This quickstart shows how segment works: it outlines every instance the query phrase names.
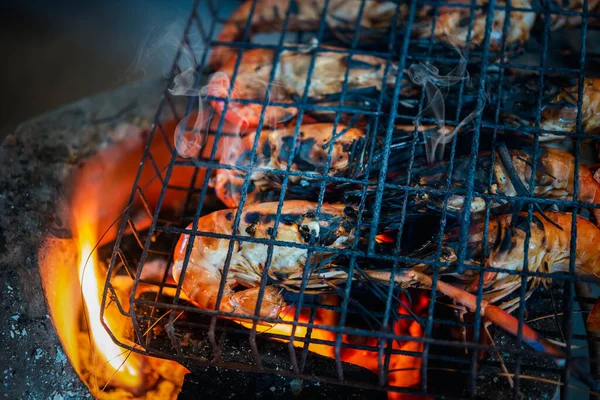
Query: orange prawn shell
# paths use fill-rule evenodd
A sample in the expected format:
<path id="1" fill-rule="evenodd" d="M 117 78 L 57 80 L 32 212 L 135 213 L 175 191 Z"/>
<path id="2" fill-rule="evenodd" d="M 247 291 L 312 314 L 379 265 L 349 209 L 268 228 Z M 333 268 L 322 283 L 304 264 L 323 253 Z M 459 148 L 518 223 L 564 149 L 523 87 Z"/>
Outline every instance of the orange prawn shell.
<path id="1" fill-rule="evenodd" d="M 278 205 L 277 201 L 250 205 L 245 207 L 242 212 L 238 228 L 239 232 L 236 236 L 251 236 L 259 238 L 270 238 L 269 230 L 274 226 L 274 218 Z M 224 259 L 225 255 L 216 253 L 226 250 L 229 246 L 230 239 L 224 239 L 205 236 L 195 236 L 194 245 L 190 257 L 190 262 L 195 262 L 203 260 L 216 264 Z M 197 231 L 220 234 L 232 235 L 236 212 L 235 208 L 217 211 L 202 217 L 198 220 Z M 316 203 L 300 200 L 290 200 L 283 203 L 281 214 L 283 216 L 291 214 L 304 214 L 311 211 L 316 211 Z M 304 242 L 298 233 L 297 227 L 279 223 L 276 240 L 300 243 Z M 174 262 L 183 261 L 189 241 L 190 235 L 182 234 L 176 246 L 174 254 Z M 335 216 L 342 216 L 346 206 L 342 204 L 322 204 L 321 214 L 329 214 Z M 174 278 L 178 282 L 180 271 L 174 271 Z M 251 225 L 255 228 L 252 234 L 246 232 Z M 189 224 L 187 229 L 192 229 L 194 224 Z M 262 218 L 257 225 L 255 218 Z"/>
<path id="2" fill-rule="evenodd" d="M 484 39 L 486 30 L 487 8 L 472 9 L 464 7 L 449 7 L 443 6 L 439 7 L 439 15 L 434 29 L 432 29 L 433 18 L 430 16 L 433 6 L 424 6 L 419 14 L 419 22 L 414 31 L 419 37 L 429 38 L 433 30 L 436 40 L 441 40 L 460 48 L 467 48 L 468 26 L 463 23 L 468 20 L 473 12 L 473 25 L 470 35 L 470 48 L 474 48 L 482 44 Z M 506 10 L 493 10 L 494 15 L 490 39 L 490 51 L 497 52 L 501 50 L 503 39 L 507 46 L 515 44 L 522 45 L 527 41 L 537 15 L 533 12 L 512 12 L 509 17 L 509 25 L 506 37 L 502 37 L 506 15 Z M 531 0 L 512 0 L 512 7 L 519 8 L 531 8 Z M 488 0 L 477 0 L 476 5 L 483 6 L 488 4 Z M 455 3 L 471 4 L 471 0 L 460 0 Z M 496 5 L 506 5 L 507 1 L 499 0 Z"/>
<path id="3" fill-rule="evenodd" d="M 342 48 L 331 46 L 320 46 L 321 51 L 314 54 L 310 51 L 299 50 L 295 51 L 287 50 L 281 52 L 272 82 L 270 79 L 274 62 L 274 51 L 265 49 L 255 49 L 243 51 L 231 93 L 229 89 L 238 58 L 237 52 L 224 56 L 222 64 L 217 72 L 211 76 L 207 91 L 210 96 L 226 98 L 229 93 L 232 100 L 243 99 L 255 101 L 247 104 L 230 101 L 226 115 L 227 120 L 245 127 L 257 128 L 261 114 L 264 108 L 264 125 L 274 127 L 293 118 L 298 112 L 298 108 L 272 105 L 268 104 L 272 102 L 292 103 L 292 95 L 302 97 L 305 91 L 310 65 L 314 62 L 307 94 L 311 99 L 322 99 L 328 95 L 340 93 L 345 82 L 348 90 L 373 87 L 378 90 L 395 83 L 398 67 L 392 63 L 386 74 L 386 60 L 380 57 L 358 54 L 352 55 L 352 61 Z M 216 100 L 210 103 L 217 111 L 222 112 L 225 105 L 224 101 Z M 411 85 L 406 85 L 402 93 L 408 95 L 416 93 L 418 89 Z M 268 93 L 270 98 L 264 99 Z"/>
<path id="4" fill-rule="evenodd" d="M 228 20 L 217 39 L 221 42 L 232 42 L 241 40 L 248 23 L 250 34 L 258 32 L 277 32 L 282 30 L 284 22 L 287 17 L 287 24 L 286 28 L 288 32 L 317 30 L 321 24 L 323 9 L 326 4 L 325 0 L 298 1 L 264 0 L 247 0 L 238 7 Z M 329 0 L 325 17 L 328 25 L 335 34 L 338 29 L 345 30 L 354 30 L 358 26 L 361 30 L 378 29 L 385 29 L 391 26 L 397 6 L 393 1 L 368 1 L 361 8 L 361 2 L 341 0 Z M 210 63 L 214 67 L 218 67 L 235 49 L 227 47 L 218 47 L 216 52 L 212 54 Z M 406 14 L 407 6 L 402 4 L 399 19 Z M 295 10 L 289 10 L 289 4 L 294 4 Z M 360 13 L 361 20 L 357 21 Z"/>
<path id="5" fill-rule="evenodd" d="M 568 132 L 576 132 L 577 110 L 579 88 L 578 84 L 561 90 L 553 100 L 552 104 L 560 105 L 562 103 L 566 103 L 572 105 L 569 107 L 560 106 L 560 108 L 552 106 L 545 107 L 542 111 L 542 118 L 540 122 L 540 128 L 544 130 Z M 583 82 L 583 96 L 581 109 L 582 127 L 584 133 L 589 134 L 596 134 L 600 133 L 600 78 L 585 78 Z M 550 135 L 551 140 L 557 135 Z M 562 135 L 557 138 L 564 138 Z"/>
<path id="6" fill-rule="evenodd" d="M 576 225 L 577 226 L 575 271 L 578 276 L 600 276 L 600 240 L 600 230 L 592 223 L 588 220 L 578 215 Z M 571 241 L 571 233 L 573 216 L 569 213 L 564 213 L 554 212 L 552 213 L 546 213 L 550 219 L 563 229 L 561 230 L 547 221 L 543 219 L 549 243 L 548 248 L 553 250 L 562 256 L 557 256 L 553 261 L 558 265 L 558 270 L 567 272 L 569 268 L 569 256 Z"/>
<path id="7" fill-rule="evenodd" d="M 215 309 L 224 266 L 231 240 L 204 236 L 199 236 L 204 232 L 228 235 L 232 235 L 236 211 L 228 209 L 214 212 L 198 219 L 197 231 L 201 234 L 194 237 L 193 244 L 184 278 L 181 283 L 183 292 L 194 302 L 202 308 Z M 220 307 L 220 311 L 236 311 L 235 305 L 247 304 L 251 306 L 255 300 L 248 293 L 257 294 L 255 289 L 259 286 L 267 256 L 267 245 L 260 243 L 234 241 L 229 269 Z M 269 239 L 278 203 L 261 203 L 245 207 L 241 214 L 237 236 Z M 307 249 L 277 245 L 273 249 L 270 270 L 282 273 L 301 271 L 306 259 Z M 182 234 L 175 248 L 174 255 L 173 276 L 176 282 L 180 282 L 186 253 L 190 242 L 190 235 Z M 305 201 L 286 201 L 281 210 L 282 220 L 287 215 L 297 216 L 317 211 L 317 204 Z M 305 243 L 298 225 L 281 222 L 278 227 L 276 240 L 293 243 Z M 276 288 L 270 288 L 269 293 L 269 300 L 260 315 L 267 317 L 275 317 L 284 307 L 283 299 Z M 320 215 L 326 219 L 326 214 L 335 218 L 344 216 L 345 204 L 323 204 Z M 244 291 L 236 293 L 232 290 L 237 284 L 249 288 Z M 317 223 L 323 227 L 325 222 L 321 220 Z M 191 223 L 187 229 L 194 228 Z M 253 313 L 253 309 L 245 312 Z"/>
<path id="8" fill-rule="evenodd" d="M 335 136 L 333 132 L 334 123 L 301 124 L 296 140 L 290 171 L 299 172 L 309 172 L 320 174 L 336 175 L 348 170 L 350 159 L 349 149 L 355 141 L 362 139 L 365 135 L 362 129 L 348 127 L 342 124 L 338 124 Z M 290 154 L 295 124 L 291 126 L 274 130 L 263 130 L 258 139 L 254 166 L 260 168 L 285 171 Z M 220 169 L 215 173 L 214 186 L 218 197 L 229 207 L 237 207 L 241 199 L 241 191 L 244 181 L 244 174 L 236 170 Z M 253 171 L 246 198 L 246 204 L 252 204 L 260 201 L 264 196 L 263 192 L 275 191 L 279 189 L 268 171 Z M 237 143 L 224 146 L 228 151 L 220 163 L 227 165 L 242 165 L 249 162 L 249 158 L 243 160 L 244 154 L 249 154 L 256 140 L 256 131 L 241 138 Z M 288 179 L 290 183 L 295 184 L 306 178 L 294 175 L 289 175 Z M 332 140 L 331 159 L 328 166 L 329 145 Z M 282 179 L 284 175 L 276 175 Z"/>
<path id="9" fill-rule="evenodd" d="M 575 173 L 575 157 L 567 151 L 549 147 L 544 147 L 541 154 L 537 158 L 538 165 L 536 173 L 534 192 L 536 196 L 542 196 L 552 198 L 569 200 L 573 198 Z M 583 165 L 579 165 L 578 172 L 578 199 L 583 202 L 591 204 L 600 204 L 600 186 L 590 169 Z M 519 150 L 511 150 L 511 159 L 517 173 L 522 182 L 529 182 L 532 170 L 531 165 L 533 158 L 530 154 Z M 497 161 L 494 166 L 496 178 L 500 183 L 500 188 L 502 192 L 510 196 L 516 194 L 516 190 L 513 186 L 501 162 Z M 600 224 L 600 209 L 594 208 L 592 212 Z"/>
<path id="10" fill-rule="evenodd" d="M 558 198 L 571 199 L 574 192 L 575 174 L 575 158 L 571 153 L 561 150 L 549 147 L 544 149 L 540 160 L 542 168 L 538 168 L 536 181 L 537 181 L 535 190 L 536 194 L 540 193 L 542 185 L 547 184 L 550 197 Z M 580 165 L 577 171 L 578 177 L 578 200 L 590 204 L 600 204 L 600 184 L 596 180 L 593 173 L 586 166 Z M 597 220 L 600 225 L 600 209 L 594 208 L 592 211 Z M 529 171 L 526 175 L 530 175 Z"/>
<path id="11" fill-rule="evenodd" d="M 244 104 L 233 101 L 229 103 L 225 119 L 244 128 L 257 126 L 264 107 L 263 102 L 269 81 L 274 52 L 266 49 L 252 49 L 243 52 L 239 63 L 232 90 L 230 91 L 231 80 L 238 60 L 238 52 L 232 52 L 224 56 L 223 62 L 218 72 L 212 75 L 209 80 L 207 94 L 214 97 L 230 98 L 234 100 L 241 99 L 255 100 L 257 103 Z M 264 125 L 270 126 L 289 119 L 297 114 L 297 109 L 268 105 L 264 112 Z M 269 101 L 289 102 L 283 86 L 274 81 L 270 86 Z M 215 100 L 210 103 L 215 109 L 220 111 L 224 109 L 225 105 L 223 101 Z"/>
<path id="12" fill-rule="evenodd" d="M 551 273 L 568 271 L 571 243 L 572 213 L 546 212 L 545 216 L 551 221 L 546 220 L 540 213 L 534 213 L 530 231 L 528 254 L 528 270 Z M 520 228 L 513 229 L 509 246 L 501 244 L 511 226 L 512 215 L 504 215 L 489 221 L 488 230 L 488 244 L 496 244 L 486 262 L 487 266 L 512 270 L 522 270 L 525 256 L 524 246 L 526 234 L 525 230 Z M 578 276 L 600 276 L 600 230 L 591 221 L 577 215 L 577 228 L 575 258 L 575 271 Z M 481 245 L 483 237 L 483 222 L 470 226 L 470 244 Z M 527 219 L 527 213 L 521 213 L 520 218 Z M 488 273 L 488 284 L 493 274 Z"/>

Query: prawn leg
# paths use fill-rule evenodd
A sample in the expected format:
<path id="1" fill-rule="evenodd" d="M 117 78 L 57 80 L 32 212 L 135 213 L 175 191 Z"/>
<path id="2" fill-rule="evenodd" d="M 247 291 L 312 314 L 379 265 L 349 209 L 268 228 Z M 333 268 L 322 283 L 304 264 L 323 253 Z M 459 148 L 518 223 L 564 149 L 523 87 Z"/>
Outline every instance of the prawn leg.
<path id="1" fill-rule="evenodd" d="M 514 336 L 518 336 L 519 332 L 519 321 L 507 312 L 498 307 L 491 304 L 485 300 L 480 301 L 480 315 Z M 525 343 L 535 350 L 544 353 L 552 355 L 556 363 L 560 366 L 565 366 L 565 356 L 563 352 L 546 339 L 541 336 L 531 328 L 523 323 L 521 336 Z M 476 296 L 461 289 L 442 281 L 438 281 L 436 287 L 439 292 L 449 297 L 458 303 L 464 306 L 471 312 L 476 312 L 478 303 Z M 427 288 L 433 288 L 433 282 L 431 277 L 423 273 L 412 270 L 408 270 L 397 273 L 394 278 L 394 283 L 404 285 L 419 284 Z M 388 272 L 373 271 L 368 274 L 372 278 L 384 282 L 389 282 L 392 274 Z"/>

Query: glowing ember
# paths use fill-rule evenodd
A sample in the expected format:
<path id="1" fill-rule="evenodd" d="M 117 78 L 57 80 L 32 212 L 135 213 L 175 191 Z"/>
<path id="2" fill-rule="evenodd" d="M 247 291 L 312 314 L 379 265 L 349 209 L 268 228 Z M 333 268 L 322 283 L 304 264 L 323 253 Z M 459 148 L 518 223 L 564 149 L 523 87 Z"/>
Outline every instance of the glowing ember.
<path id="1" fill-rule="evenodd" d="M 382 234 L 376 235 L 375 239 L 377 243 L 381 244 L 384 243 L 389 244 L 394 243 L 394 238 L 384 233 Z"/>
<path id="2" fill-rule="evenodd" d="M 411 387 L 419 384 L 421 377 L 420 371 L 421 357 L 415 356 L 392 354 L 389 365 L 388 385 L 399 387 Z M 377 375 L 382 366 L 379 362 L 378 353 L 374 351 L 345 348 L 340 349 L 340 359 L 345 362 L 363 367 Z M 429 300 L 424 292 L 416 292 L 411 303 L 405 295 L 400 294 L 404 307 L 399 307 L 398 313 L 405 316 L 409 314 L 407 308 L 419 315 L 425 314 Z M 289 336 L 293 333 L 296 338 L 307 338 L 308 328 L 299 325 L 292 333 L 293 325 L 286 323 L 279 323 L 271 326 L 257 326 L 257 332 L 263 332 L 285 336 Z M 423 329 L 417 322 L 409 319 L 400 319 L 393 324 L 393 331 L 395 335 L 411 336 L 416 338 L 423 336 Z M 313 324 L 324 328 L 338 326 L 339 320 L 339 313 L 325 309 L 318 309 Z M 392 344 L 393 349 L 420 354 L 423 349 L 423 343 L 415 341 L 402 342 L 395 340 Z M 360 344 L 375 347 L 380 344 L 376 338 L 368 337 L 354 337 L 344 334 L 341 342 L 348 344 Z M 336 358 L 334 346 L 325 344 L 309 343 L 309 351 L 330 358 Z M 332 342 L 336 342 L 336 334 L 329 329 L 312 328 L 310 339 Z M 279 317 L 286 322 L 294 322 L 295 307 L 291 307 Z M 320 304 L 339 305 L 339 296 L 324 296 Z M 310 309 L 302 309 L 298 319 L 298 323 L 308 323 L 310 319 Z M 401 393 L 389 392 L 388 399 L 399 399 L 407 397 Z M 252 329 L 252 323 L 237 321 L 248 329 Z M 293 346 L 298 347 L 304 347 L 304 342 L 294 341 Z M 276 339 L 285 342 L 289 341 L 284 339 Z"/>

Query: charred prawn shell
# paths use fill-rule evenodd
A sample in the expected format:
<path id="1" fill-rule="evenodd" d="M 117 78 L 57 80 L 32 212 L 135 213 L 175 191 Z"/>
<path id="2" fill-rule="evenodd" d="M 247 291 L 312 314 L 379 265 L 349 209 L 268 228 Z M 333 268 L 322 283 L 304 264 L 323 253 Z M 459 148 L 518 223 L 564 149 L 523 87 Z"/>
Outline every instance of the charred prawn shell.
<path id="1" fill-rule="evenodd" d="M 250 174 L 245 200 L 245 204 L 250 204 L 268 201 L 275 201 L 279 199 L 284 177 L 288 176 L 286 199 L 308 199 L 317 196 L 323 179 L 329 176 L 345 176 L 351 167 L 350 163 L 355 157 L 354 153 L 361 151 L 365 142 L 365 133 L 363 129 L 338 124 L 335 133 L 333 123 L 301 124 L 298 134 L 294 135 L 295 125 L 273 130 L 265 129 L 258 134 L 254 132 L 244 136 L 241 140 L 229 148 L 227 154 L 221 163 L 227 165 L 234 165 L 245 169 L 217 169 L 213 183 L 218 197 L 229 207 L 237 207 L 242 198 L 246 176 Z M 253 163 L 252 164 L 252 150 L 256 146 Z"/>
<path id="2" fill-rule="evenodd" d="M 224 112 L 227 120 L 246 128 L 257 128 L 263 114 L 263 125 L 274 127 L 296 116 L 299 111 L 295 104 L 297 100 L 304 97 L 306 83 L 310 81 L 306 95 L 307 100 L 325 105 L 337 105 L 335 97 L 345 91 L 350 95 L 344 104 L 357 103 L 352 96 L 370 97 L 369 108 L 374 108 L 379 94 L 392 88 L 401 74 L 398 65 L 379 57 L 361 54 L 347 55 L 344 49 L 332 46 L 307 46 L 299 45 L 300 50 L 286 50 L 279 53 L 278 62 L 274 62 L 275 52 L 267 49 L 253 49 L 245 51 L 240 57 L 236 52 L 231 53 L 210 78 L 206 86 L 208 95 L 220 98 L 245 99 L 253 102 L 241 104 L 234 101 L 226 107 L 223 100 L 214 100 L 209 102 L 218 113 Z M 402 84 L 404 96 L 412 96 L 419 91 L 420 87 L 403 78 Z M 335 115 L 335 111 L 319 110 L 315 113 L 318 118 L 329 115 Z M 271 102 L 287 103 L 287 106 L 269 104 L 264 108 L 264 100 Z M 231 91 L 233 74 L 237 65 L 237 70 Z M 364 106 L 368 103 L 363 101 L 358 106 Z M 310 80 L 308 74 L 312 66 Z"/>
<path id="3" fill-rule="evenodd" d="M 228 207 L 237 207 L 242 199 L 246 178 L 248 182 L 245 194 L 245 204 L 279 200 L 283 181 L 286 174 L 288 183 L 285 198 L 291 200 L 306 200 L 318 198 L 324 180 L 330 177 L 346 178 L 355 180 L 378 175 L 383 159 L 382 155 L 383 141 L 378 135 L 372 134 L 369 126 L 358 124 L 356 126 L 330 123 L 301 124 L 295 136 L 295 123 L 275 130 L 263 129 L 259 135 L 256 131 L 235 140 L 231 146 L 225 146 L 227 153 L 221 160 L 221 164 L 240 168 L 218 169 L 211 183 L 214 187 L 218 197 Z M 411 145 L 420 146 L 422 142 L 422 132 L 429 128 L 423 126 L 418 130 L 413 127 L 395 127 L 388 160 L 388 173 L 400 168 L 409 157 Z M 330 202 L 341 200 L 345 191 L 354 189 L 357 184 L 337 181 L 325 182 L 325 199 Z"/>
<path id="4" fill-rule="evenodd" d="M 490 209 L 496 212 L 508 211 L 511 196 L 527 196 L 532 182 L 533 163 L 536 163 L 534 194 L 540 197 L 560 199 L 572 199 L 576 172 L 579 178 L 579 185 L 578 197 L 580 201 L 592 204 L 600 204 L 600 185 L 587 167 L 580 165 L 577 171 L 575 167 L 575 158 L 570 152 L 552 148 L 539 148 L 535 154 L 532 149 L 518 150 L 509 150 L 504 146 L 499 146 L 496 152 L 480 153 L 476 161 L 474 184 L 474 196 L 471 203 L 471 213 L 478 214 L 485 212 L 487 206 L 485 198 L 477 195 L 499 195 L 488 200 Z M 449 213 L 460 213 L 463 209 L 467 188 L 463 185 L 467 178 L 466 172 L 469 166 L 470 158 L 458 158 L 452 163 L 445 162 L 417 168 L 415 189 L 423 189 L 413 196 L 413 204 L 423 210 L 428 209 L 442 210 L 444 206 Z M 397 197 L 392 192 L 385 195 L 385 203 L 393 205 Z M 596 218 L 600 217 L 598 209 L 593 210 Z M 453 173 L 449 175 L 450 168 Z"/>
<path id="5" fill-rule="evenodd" d="M 576 80 L 553 79 L 547 84 L 548 88 L 542 94 L 542 106 L 539 115 L 539 142 L 545 142 L 561 140 L 568 136 L 563 133 L 576 133 L 579 97 L 579 86 Z M 536 86 L 528 87 L 526 82 L 524 85 L 513 85 L 520 88 L 515 93 L 509 92 L 502 101 L 504 110 L 503 119 L 507 124 L 524 128 L 522 132 L 532 138 L 536 130 L 536 121 L 538 117 L 538 111 L 537 100 L 539 96 L 539 90 Z M 582 82 L 582 90 L 583 94 L 581 108 L 581 121 L 582 133 L 593 135 L 600 133 L 600 78 L 584 78 Z M 526 113 L 522 110 L 532 110 Z"/>
<path id="6" fill-rule="evenodd" d="M 240 41 L 248 27 L 250 33 L 280 31 L 287 20 L 286 28 L 289 32 L 315 30 L 319 29 L 323 19 L 329 33 L 335 39 L 349 46 L 357 35 L 359 45 L 377 46 L 382 44 L 386 45 L 394 26 L 400 35 L 406 33 L 400 28 L 405 25 L 409 17 L 410 8 L 408 2 L 371 0 L 361 1 L 330 0 L 292 1 L 262 0 L 246 0 L 231 16 L 218 37 L 219 42 Z M 443 1 L 435 5 L 418 5 L 410 33 L 413 38 L 427 39 L 432 37 L 439 42 L 462 49 L 481 46 L 485 35 L 486 21 L 489 13 L 493 13 L 493 20 L 490 46 L 492 51 L 498 51 L 504 41 L 508 48 L 515 48 L 523 44 L 528 38 L 536 18 L 536 12 L 514 11 L 510 14 L 510 23 L 507 33 L 503 29 L 506 16 L 506 10 L 491 8 L 488 0 L 476 0 L 473 8 L 469 7 L 446 6 Z M 512 7 L 524 9 L 531 8 L 531 0 L 511 0 Z M 219 64 L 227 50 L 220 50 L 212 55 L 211 64 Z M 506 6 L 506 1 L 498 0 L 495 6 Z M 472 5 L 471 1 L 460 0 L 467 6 Z"/>
<path id="7" fill-rule="evenodd" d="M 514 213 L 491 217 L 487 224 L 483 221 L 473 221 L 468 230 L 465 265 L 484 265 L 501 271 L 484 271 L 483 276 L 483 299 L 510 312 L 517 309 L 521 296 L 508 297 L 523 284 L 527 285 L 526 300 L 539 285 L 551 283 L 551 274 L 569 271 L 571 242 L 572 214 L 559 212 L 535 213 L 529 218 L 528 213 Z M 596 245 L 600 237 L 600 229 L 583 217 L 577 215 L 576 220 L 577 231 L 575 255 L 575 274 L 589 278 L 600 276 L 600 248 Z M 478 269 L 468 268 L 462 273 L 457 272 L 453 263 L 459 250 L 460 229 L 454 226 L 444 236 L 443 261 L 451 260 L 450 264 L 442 264 L 440 270 L 445 275 L 445 279 L 455 279 L 454 285 L 470 292 L 476 291 L 479 287 L 480 277 Z M 523 269 L 526 258 L 528 271 L 549 274 L 545 276 L 529 276 L 524 283 L 521 275 L 515 272 Z M 429 252 L 433 254 L 438 245 L 431 242 L 422 249 L 423 253 Z"/>
<path id="8" fill-rule="evenodd" d="M 260 316 L 275 318 L 284 310 L 285 306 L 280 287 L 295 287 L 306 278 L 308 291 L 331 292 L 332 288 L 323 283 L 322 273 L 327 273 L 334 283 L 338 268 L 344 270 L 348 260 L 347 256 L 327 249 L 351 249 L 355 244 L 362 249 L 366 243 L 365 229 L 371 228 L 366 214 L 360 226 L 356 208 L 338 203 L 317 203 L 297 200 L 284 202 L 278 215 L 279 202 L 247 205 L 240 212 L 238 230 L 234 231 L 237 209 L 220 210 L 201 217 L 197 222 L 198 235 L 182 234 L 177 244 L 174 256 L 173 277 L 178 282 L 182 281 L 182 289 L 191 301 L 204 308 L 243 315 L 254 315 L 258 292 L 263 274 L 267 274 L 269 281 L 260 311 Z M 222 300 L 218 302 L 219 287 L 226 270 L 225 265 L 230 251 L 231 255 Z M 234 235 L 235 239 L 206 236 L 203 232 L 220 235 Z M 186 255 L 192 240 L 194 244 L 186 266 Z M 266 268 L 270 245 L 272 252 L 270 266 Z M 309 250 L 306 245 L 321 247 L 317 250 Z M 264 240 L 276 240 L 273 244 L 265 244 Z M 233 249 L 229 250 L 233 240 Z"/>
<path id="9" fill-rule="evenodd" d="M 283 204 L 280 215 L 277 215 L 278 203 L 265 203 L 249 205 L 241 211 L 238 231 L 234 231 L 236 210 L 229 209 L 217 211 L 202 217 L 198 221 L 198 231 L 252 239 L 267 240 L 272 238 L 285 244 L 273 245 L 271 261 L 268 272 L 269 276 L 276 281 L 287 275 L 303 271 L 307 263 L 317 269 L 323 264 L 328 265 L 331 257 L 325 252 L 310 252 L 296 245 L 311 244 L 328 248 L 343 248 L 353 236 L 355 226 L 354 219 L 345 212 L 346 206 L 341 204 L 324 204 L 318 207 L 317 203 L 302 201 L 288 201 Z M 192 236 L 185 234 L 180 237 L 174 253 L 173 277 L 178 282 L 182 281 L 182 289 L 191 301 L 203 308 L 214 309 L 240 315 L 253 315 L 256 307 L 258 292 L 268 256 L 268 245 L 261 242 L 237 240 L 232 251 L 225 285 L 220 302 L 218 296 L 221 280 L 225 272 L 225 263 L 229 250 L 231 239 L 205 236 Z M 264 291 L 265 295 L 259 313 L 261 317 L 277 318 L 286 306 L 280 289 L 270 284 Z M 192 252 L 185 267 L 186 253 L 190 241 L 194 241 Z M 274 226 L 279 221 L 276 233 Z"/>

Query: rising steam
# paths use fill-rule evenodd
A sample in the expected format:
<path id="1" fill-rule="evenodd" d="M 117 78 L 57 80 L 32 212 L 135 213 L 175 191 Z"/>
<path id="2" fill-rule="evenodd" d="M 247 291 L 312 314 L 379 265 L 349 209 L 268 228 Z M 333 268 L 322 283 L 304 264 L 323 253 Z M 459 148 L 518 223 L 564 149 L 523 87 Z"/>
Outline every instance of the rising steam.
<path id="1" fill-rule="evenodd" d="M 174 138 L 175 148 L 180 157 L 187 158 L 196 157 L 200 152 L 207 138 L 207 122 L 210 118 L 210 115 L 205 115 L 199 89 L 195 88 L 197 76 L 196 69 L 190 67 L 178 75 L 174 79 L 174 86 L 168 91 L 174 96 L 199 96 L 199 112 L 186 115 L 178 124 L 174 134 Z M 194 119 L 195 115 L 195 120 L 190 127 L 190 119 Z"/>
<path id="2" fill-rule="evenodd" d="M 173 87 L 168 91 L 174 96 L 189 96 L 198 97 L 198 112 L 187 115 L 180 122 L 175 133 L 176 150 L 181 157 L 188 158 L 198 157 L 206 142 L 209 134 L 217 129 L 220 118 L 213 118 L 214 114 L 223 115 L 225 120 L 222 131 L 225 137 L 220 146 L 230 154 L 240 145 L 240 138 L 249 128 L 257 125 L 264 107 L 263 125 L 272 127 L 276 126 L 281 122 L 289 119 L 289 115 L 283 107 L 271 106 L 272 92 L 278 99 L 280 94 L 285 92 L 284 84 L 277 82 L 270 83 L 262 78 L 263 73 L 270 74 L 270 70 L 262 66 L 255 70 L 256 75 L 251 77 L 247 72 L 238 74 L 238 80 L 244 80 L 242 85 L 232 85 L 230 77 L 227 73 L 219 71 L 210 75 L 207 84 L 199 88 L 197 86 L 199 75 L 195 65 L 177 75 L 173 81 Z M 264 104 L 247 104 L 233 101 L 241 98 L 248 99 L 252 98 L 264 101 Z M 227 158 L 227 154 L 223 154 L 222 159 Z M 224 100 L 212 100 L 216 97 Z"/>
<path id="3" fill-rule="evenodd" d="M 174 141 L 176 150 L 179 156 L 185 158 L 196 158 L 201 154 L 212 128 L 216 129 L 220 118 L 213 118 L 216 110 L 212 107 L 206 106 L 206 97 L 211 96 L 229 98 L 235 98 L 237 94 L 235 88 L 229 93 L 230 80 L 226 73 L 219 72 L 215 73 L 210 76 L 207 84 L 199 88 L 195 86 L 199 75 L 194 68 L 189 68 L 175 77 L 173 87 L 168 91 L 174 96 L 187 96 L 198 97 L 198 111 L 190 113 L 181 119 L 174 133 Z M 230 103 L 228 112 L 225 117 L 226 121 L 223 125 L 223 132 L 228 151 L 236 144 L 228 138 L 231 136 L 238 137 L 248 129 L 248 121 L 242 110 L 238 109 L 235 103 Z"/>
<path id="4" fill-rule="evenodd" d="M 187 18 L 177 11 L 171 22 L 165 25 L 157 25 L 153 27 L 141 41 L 135 54 L 130 64 L 124 73 L 123 78 L 124 82 L 129 82 L 143 79 L 148 76 L 153 76 L 163 74 L 166 76 L 176 54 L 180 52 L 178 60 L 178 64 L 182 70 L 187 69 L 196 65 L 196 57 L 203 54 L 206 51 L 204 42 L 199 32 L 192 29 L 188 32 L 188 41 L 182 46 L 182 37 L 184 29 L 186 25 Z"/>
<path id="5" fill-rule="evenodd" d="M 470 79 L 467 69 L 467 61 L 463 56 L 460 50 L 455 46 L 453 46 L 460 58 L 460 61 L 456 68 L 451 71 L 446 75 L 440 75 L 439 69 L 434 65 L 422 63 L 416 64 L 412 64 L 408 69 L 408 75 L 412 82 L 423 87 L 426 95 L 427 103 L 414 122 L 418 130 L 421 125 L 421 119 L 425 117 L 433 118 L 439 129 L 434 132 L 424 130 L 426 155 L 428 163 L 433 163 L 442 159 L 446 144 L 450 143 L 456 134 L 479 114 L 480 110 L 475 110 L 467 116 L 453 129 L 445 127 L 445 98 L 440 88 L 448 88 L 457 83 L 464 81 L 469 85 Z"/>

